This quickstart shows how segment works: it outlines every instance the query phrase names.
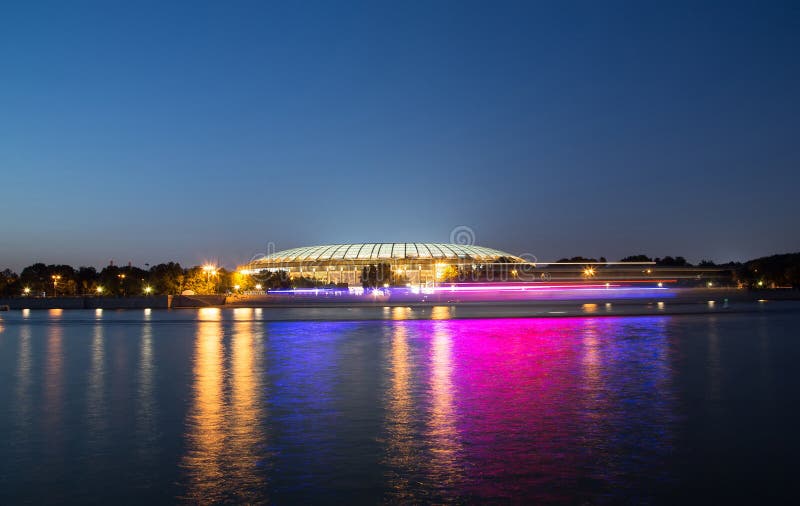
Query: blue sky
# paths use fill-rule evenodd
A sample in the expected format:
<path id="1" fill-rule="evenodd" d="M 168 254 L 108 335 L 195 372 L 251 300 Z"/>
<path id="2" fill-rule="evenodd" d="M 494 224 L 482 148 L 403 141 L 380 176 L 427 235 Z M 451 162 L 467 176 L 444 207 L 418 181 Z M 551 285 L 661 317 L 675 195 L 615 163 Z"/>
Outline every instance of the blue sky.
<path id="1" fill-rule="evenodd" d="M 799 182 L 800 6 L 791 2 L 361 2 L 75 2 L 7 2 L 0 5 L 0 267 L 20 268 L 36 261 L 102 266 L 110 261 L 140 265 L 175 259 L 190 265 L 213 259 L 233 267 L 273 243 L 279 248 L 338 242 L 448 241 L 453 227 L 471 226 L 478 244 L 549 259 L 577 255 L 618 257 L 635 253 L 729 260 L 799 250 L 797 186 Z"/>

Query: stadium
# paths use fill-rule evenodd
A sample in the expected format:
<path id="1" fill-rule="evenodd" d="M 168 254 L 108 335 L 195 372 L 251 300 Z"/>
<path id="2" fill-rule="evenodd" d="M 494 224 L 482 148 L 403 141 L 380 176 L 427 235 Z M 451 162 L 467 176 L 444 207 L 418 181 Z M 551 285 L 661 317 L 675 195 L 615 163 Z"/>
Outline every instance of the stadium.
<path id="1" fill-rule="evenodd" d="M 526 262 L 521 258 L 496 249 L 478 246 L 440 243 L 354 243 L 302 247 L 276 252 L 254 260 L 238 269 L 242 274 L 255 274 L 267 271 L 273 272 L 284 271 L 292 278 L 304 277 L 331 283 L 345 283 L 358 286 L 361 282 L 362 269 L 372 266 L 389 265 L 393 274 L 405 276 L 409 283 L 434 283 L 450 268 L 481 268 L 489 264 L 505 265 Z"/>

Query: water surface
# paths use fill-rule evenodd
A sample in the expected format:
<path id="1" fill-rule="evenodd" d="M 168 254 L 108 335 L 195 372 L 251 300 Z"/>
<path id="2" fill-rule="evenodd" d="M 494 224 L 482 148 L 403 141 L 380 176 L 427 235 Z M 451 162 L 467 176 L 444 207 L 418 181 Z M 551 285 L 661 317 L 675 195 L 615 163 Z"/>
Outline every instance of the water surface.
<path id="1" fill-rule="evenodd" d="M 140 502 L 470 502 L 491 499 L 564 503 L 672 502 L 680 500 L 769 499 L 790 491 L 798 446 L 796 398 L 800 386 L 798 328 L 800 312 L 793 310 L 735 314 L 517 319 L 452 319 L 452 307 L 430 307 L 424 319 L 413 319 L 412 308 L 377 308 L 384 320 L 296 321 L 303 311 L 277 322 L 269 311 L 256 308 L 144 311 L 19 311 L 2 314 L 0 331 L 0 503 Z"/>

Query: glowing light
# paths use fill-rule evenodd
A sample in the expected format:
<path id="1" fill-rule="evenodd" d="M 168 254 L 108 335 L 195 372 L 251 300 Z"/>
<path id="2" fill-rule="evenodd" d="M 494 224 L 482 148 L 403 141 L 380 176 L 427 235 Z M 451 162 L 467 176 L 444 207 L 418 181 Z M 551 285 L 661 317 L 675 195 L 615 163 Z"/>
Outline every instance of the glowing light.
<path id="1" fill-rule="evenodd" d="M 260 284 L 256 284 L 255 286 L 256 290 L 262 290 L 262 285 Z"/>
<path id="2" fill-rule="evenodd" d="M 658 282 L 657 286 L 660 288 L 664 287 L 663 286 L 663 283 L 662 282 Z"/>
<path id="3" fill-rule="evenodd" d="M 26 295 L 29 295 L 31 291 L 32 290 L 28 287 L 26 287 L 23 289 L 23 293 Z"/>
<path id="4" fill-rule="evenodd" d="M 713 283 L 709 281 L 708 283 L 707 281 L 707 287 L 709 287 L 709 288 L 713 286 Z"/>
<path id="5" fill-rule="evenodd" d="M 233 288 L 238 291 L 240 289 L 240 285 L 236 284 Z"/>
<path id="6" fill-rule="evenodd" d="M 103 292 L 104 288 L 101 286 L 97 286 L 95 290 L 98 294 L 101 294 Z"/>
<path id="7" fill-rule="evenodd" d="M 759 287 L 763 286 L 763 281 L 758 281 L 758 283 L 757 283 Z"/>
<path id="8" fill-rule="evenodd" d="M 214 273 L 216 272 L 216 266 L 215 266 L 211 264 L 206 264 L 204 265 L 203 265 L 202 269 L 207 272 Z"/>
<path id="9" fill-rule="evenodd" d="M 148 286 L 147 285 L 144 289 L 144 291 L 146 294 L 150 294 L 152 291 L 153 290 L 152 287 Z"/>
<path id="10" fill-rule="evenodd" d="M 590 277 L 594 276 L 595 275 L 595 271 L 593 267 L 586 267 L 583 272 L 585 276 Z"/>
<path id="11" fill-rule="evenodd" d="M 386 288 L 387 288 L 389 287 L 389 283 L 384 283 L 384 285 L 382 285 Z"/>
<path id="12" fill-rule="evenodd" d="M 634 282 L 600 282 L 592 283 L 567 281 L 551 283 L 509 281 L 504 283 L 489 282 L 485 283 L 448 283 L 440 285 L 428 285 L 412 283 L 402 287 L 383 286 L 365 291 L 360 287 L 336 288 L 286 289 L 271 289 L 268 293 L 278 295 L 308 295 L 316 297 L 329 297 L 347 295 L 369 295 L 385 297 L 389 296 L 401 300 L 405 297 L 442 293 L 456 295 L 461 300 L 525 300 L 544 299 L 577 300 L 594 298 L 599 296 L 626 299 L 652 297 L 656 290 L 659 294 L 659 298 L 676 296 L 667 287 L 639 285 Z M 260 284 L 254 288 L 261 290 Z"/>
<path id="13" fill-rule="evenodd" d="M 663 310 L 664 308 L 664 302 L 660 301 L 656 303 L 658 308 L 659 309 Z"/>

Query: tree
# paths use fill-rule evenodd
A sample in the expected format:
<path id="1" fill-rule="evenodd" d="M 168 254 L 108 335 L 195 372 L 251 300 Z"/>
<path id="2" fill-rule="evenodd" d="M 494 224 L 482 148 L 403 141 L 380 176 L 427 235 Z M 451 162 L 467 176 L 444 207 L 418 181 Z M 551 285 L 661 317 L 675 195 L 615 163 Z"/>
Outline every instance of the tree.
<path id="1" fill-rule="evenodd" d="M 182 290 L 190 290 L 197 294 L 202 294 L 204 295 L 216 293 L 217 278 L 216 274 L 212 274 L 201 266 L 195 266 L 186 270 Z"/>
<path id="2" fill-rule="evenodd" d="M 577 263 L 596 263 L 599 261 L 594 258 L 587 258 L 580 256 L 569 258 L 563 258 L 557 261 L 560 263 L 562 262 Z M 601 261 L 605 261 L 604 259 Z"/>
<path id="3" fill-rule="evenodd" d="M 391 284 L 392 280 L 392 272 L 391 265 L 387 263 L 381 263 L 379 264 L 373 264 L 366 266 L 362 269 L 362 273 L 361 277 L 362 285 L 365 289 L 382 287 L 386 284 Z"/>
<path id="4" fill-rule="evenodd" d="M 787 286 L 794 288 L 800 288 L 800 253 L 791 253 L 759 258 L 746 262 L 735 271 L 736 280 L 749 287 L 760 288 Z"/>
<path id="5" fill-rule="evenodd" d="M 234 281 L 234 276 L 235 272 L 230 272 L 221 267 L 216 270 L 216 278 L 217 280 L 215 290 L 216 288 L 216 293 L 227 293 L 233 291 Z"/>
<path id="6" fill-rule="evenodd" d="M 75 295 L 77 286 L 76 279 L 77 276 L 74 268 L 68 265 L 46 265 L 43 263 L 37 263 L 23 269 L 20 275 L 20 282 L 23 287 L 27 287 L 31 289 L 31 293 L 36 294 L 45 293 L 51 295 Z"/>
<path id="7" fill-rule="evenodd" d="M 653 259 L 643 254 L 637 254 L 639 255 L 634 255 L 622 258 L 620 261 L 623 262 L 651 262 L 654 260 Z"/>
<path id="8" fill-rule="evenodd" d="M 6 269 L 0 272 L 0 295 L 5 296 L 10 296 L 19 295 L 21 291 L 19 276 L 9 269 Z"/>
<path id="9" fill-rule="evenodd" d="M 253 290 L 255 283 L 255 276 L 243 274 L 237 271 L 230 274 L 230 282 L 231 286 L 235 291 L 237 286 L 239 291 L 244 291 Z"/>
<path id="10" fill-rule="evenodd" d="M 149 269 L 149 282 L 155 294 L 166 295 L 181 293 L 185 275 L 184 270 L 179 263 L 173 262 L 156 264 Z"/>
<path id="11" fill-rule="evenodd" d="M 80 267 L 77 272 L 76 276 L 77 288 L 78 292 L 82 294 L 91 294 L 96 292 L 99 280 L 99 274 L 94 267 Z"/>
<path id="12" fill-rule="evenodd" d="M 273 272 L 266 271 L 253 275 L 254 284 L 260 284 L 263 290 L 287 289 L 292 288 L 292 281 L 287 271 L 283 270 Z"/>
<path id="13" fill-rule="evenodd" d="M 663 266 L 677 267 L 690 266 L 684 257 L 680 256 L 675 257 L 667 256 L 663 257 L 665 258 L 656 258 L 655 261 L 656 265 Z"/>
<path id="14" fill-rule="evenodd" d="M 50 278 L 53 285 L 54 293 L 57 295 L 76 295 L 78 291 L 77 277 L 77 273 L 73 267 L 69 265 L 51 265 L 47 267 L 50 271 Z M 57 276 L 54 280 L 53 276 Z"/>
<path id="15" fill-rule="evenodd" d="M 20 274 L 20 281 L 23 286 L 31 289 L 31 292 L 38 295 L 47 291 L 48 287 L 47 282 L 50 278 L 49 270 L 45 264 L 40 262 L 31 265 L 24 268 Z"/>
<path id="16" fill-rule="evenodd" d="M 291 288 L 313 288 L 323 286 L 324 282 L 320 280 L 303 276 L 302 276 L 291 279 Z"/>
<path id="17" fill-rule="evenodd" d="M 121 296 L 138 296 L 145 293 L 145 288 L 149 282 L 149 273 L 141 268 L 130 266 L 131 265 L 122 267 L 113 265 L 109 265 L 102 270 L 98 277 L 98 285 L 103 288 L 102 294 Z"/>

